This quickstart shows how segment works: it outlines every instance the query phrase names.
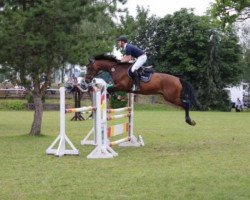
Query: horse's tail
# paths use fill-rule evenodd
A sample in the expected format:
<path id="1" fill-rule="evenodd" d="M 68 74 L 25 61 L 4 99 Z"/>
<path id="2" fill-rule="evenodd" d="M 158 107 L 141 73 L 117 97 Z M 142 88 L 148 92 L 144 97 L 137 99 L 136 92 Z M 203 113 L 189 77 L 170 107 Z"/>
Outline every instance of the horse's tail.
<path id="1" fill-rule="evenodd" d="M 182 85 L 183 88 L 181 94 L 181 98 L 182 102 L 189 105 L 190 108 L 192 105 L 198 109 L 201 110 L 201 106 L 196 97 L 194 88 L 193 87 L 190 83 L 182 79 L 180 79 L 180 81 Z"/>

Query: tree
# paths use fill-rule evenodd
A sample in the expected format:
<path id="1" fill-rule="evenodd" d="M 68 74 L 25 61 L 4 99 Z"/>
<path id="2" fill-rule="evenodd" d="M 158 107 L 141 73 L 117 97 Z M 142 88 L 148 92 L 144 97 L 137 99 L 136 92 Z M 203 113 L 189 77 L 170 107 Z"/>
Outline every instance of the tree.
<path id="1" fill-rule="evenodd" d="M 244 59 L 244 66 L 245 66 L 243 70 L 243 80 L 250 83 L 250 19 L 248 19 L 243 22 L 239 22 L 235 23 L 235 28 L 239 37 L 241 46 L 243 47 Z"/>
<path id="2" fill-rule="evenodd" d="M 242 22 L 237 22 L 234 24 L 235 30 L 236 30 L 240 40 L 241 46 L 242 46 L 244 50 L 249 49 L 250 49 L 250 19 L 249 19 Z"/>
<path id="3" fill-rule="evenodd" d="M 250 25 L 250 0 L 216 0 L 216 1 L 213 5 L 212 3 L 210 10 L 208 11 L 214 19 L 214 21 L 216 21 L 220 23 L 223 29 L 229 25 L 233 24 L 236 30 L 240 40 L 241 45 L 243 48 L 244 58 L 245 62 L 245 67 L 243 70 L 243 78 L 245 81 L 249 80 L 249 70 L 247 62 L 248 50 L 250 47 L 250 39 L 249 35 Z M 243 67 L 244 63 L 241 64 Z"/>
<path id="4" fill-rule="evenodd" d="M 22 84 L 27 86 L 32 83 L 32 94 L 34 98 L 35 108 L 34 118 L 30 132 L 30 135 L 40 135 L 41 131 L 43 108 L 42 98 L 44 95 L 51 78 L 52 73 L 57 69 L 69 62 L 73 64 L 82 63 L 86 63 L 87 57 L 95 51 L 108 50 L 112 49 L 110 34 L 110 27 L 112 27 L 112 16 L 116 9 L 116 0 L 101 0 L 97 1 L 83 0 L 70 0 L 66 1 L 56 0 L 51 1 L 43 0 L 34 0 L 30 1 L 22 0 L 4 0 L 0 2 L 0 47 L 0 65 L 14 74 L 18 73 Z M 41 78 L 42 75 L 46 75 L 47 79 L 42 85 Z M 105 28 L 100 28 L 100 22 L 102 25 Z M 28 76 L 30 81 L 26 81 Z M 102 16 L 102 21 L 99 20 Z"/>
<path id="5" fill-rule="evenodd" d="M 228 23 L 231 24 L 236 21 L 243 21 L 249 18 L 250 18 L 250 0 L 216 0 L 216 2 L 212 4 L 210 11 L 209 11 L 214 18 L 218 18 L 222 23 L 223 27 L 224 26 Z"/>
<path id="6" fill-rule="evenodd" d="M 142 41 L 145 39 L 143 43 L 149 49 L 150 57 L 158 71 L 165 72 L 182 78 L 191 82 L 198 92 L 198 97 L 205 109 L 209 109 L 222 108 L 224 104 L 228 104 L 227 95 L 223 92 L 225 87 L 239 81 L 242 73 L 242 65 L 240 65 L 242 53 L 237 37 L 233 30 L 229 28 L 222 31 L 213 24 L 208 16 L 195 16 L 192 10 L 182 9 L 172 15 L 167 15 L 163 18 L 149 17 L 142 17 L 144 23 L 138 23 L 138 18 L 132 19 L 128 17 L 129 21 L 124 21 L 124 27 L 133 27 L 134 24 L 142 24 L 142 27 L 136 29 L 134 38 Z M 154 22 L 152 26 L 148 25 Z"/>
<path id="7" fill-rule="evenodd" d="M 238 38 L 235 32 L 231 29 L 224 32 L 218 30 L 212 34 L 210 38 L 210 42 L 208 62 L 206 65 L 207 71 L 207 76 L 204 77 L 203 86 L 203 90 L 201 90 L 204 94 L 200 97 L 204 99 L 203 101 L 205 106 L 212 109 L 219 108 L 226 111 L 230 103 L 228 97 L 224 88 L 230 85 L 235 85 L 241 80 L 244 67 L 242 60 L 242 49 L 238 43 Z"/>
<path id="8" fill-rule="evenodd" d="M 232 29 L 221 31 L 212 24 L 210 22 L 210 17 L 205 17 L 195 16 L 192 11 L 183 9 L 173 14 L 173 16 L 167 16 L 159 21 L 159 31 L 157 34 L 157 41 L 159 47 L 156 59 L 161 70 L 183 78 L 191 82 L 198 92 L 198 96 L 205 110 L 206 109 L 222 108 L 224 105 L 228 105 L 228 100 L 224 96 L 223 89 L 227 86 L 239 82 L 242 72 L 242 65 L 240 65 L 242 54 L 241 48 L 238 44 L 238 40 L 237 36 Z M 161 41 L 167 41 L 164 43 Z"/>
<path id="9" fill-rule="evenodd" d="M 244 68 L 243 77 L 244 81 L 248 82 L 249 84 L 250 82 L 250 49 L 247 49 L 244 54 L 245 70 Z"/>
<path id="10" fill-rule="evenodd" d="M 155 15 L 151 16 L 149 16 L 149 10 L 142 7 L 137 6 L 137 14 L 135 17 L 131 16 L 128 12 L 126 13 L 125 17 L 121 17 L 121 25 L 119 26 L 119 30 L 120 34 L 124 34 L 127 35 L 131 43 L 133 43 L 137 46 L 143 49 L 147 52 L 148 58 L 148 64 L 153 64 L 153 60 L 151 58 L 156 51 L 154 50 L 155 48 L 153 42 L 154 38 L 157 37 L 158 21 L 159 20 Z"/>

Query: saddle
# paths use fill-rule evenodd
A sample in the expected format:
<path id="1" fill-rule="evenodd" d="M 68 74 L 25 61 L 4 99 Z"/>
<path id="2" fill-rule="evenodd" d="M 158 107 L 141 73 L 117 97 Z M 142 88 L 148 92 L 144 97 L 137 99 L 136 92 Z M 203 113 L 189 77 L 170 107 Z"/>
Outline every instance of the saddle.
<path id="1" fill-rule="evenodd" d="M 152 69 L 152 66 L 145 66 L 147 67 L 142 67 L 138 69 L 138 72 L 140 76 L 140 80 L 143 82 L 149 82 L 151 79 L 152 75 L 155 71 L 156 70 Z M 131 69 L 132 68 L 131 66 L 128 70 L 128 75 L 131 79 L 133 76 Z"/>

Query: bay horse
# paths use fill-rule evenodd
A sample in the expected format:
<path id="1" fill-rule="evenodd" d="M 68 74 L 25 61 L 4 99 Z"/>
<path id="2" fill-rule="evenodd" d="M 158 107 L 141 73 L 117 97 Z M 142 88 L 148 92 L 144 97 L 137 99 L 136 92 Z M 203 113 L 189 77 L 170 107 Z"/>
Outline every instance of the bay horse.
<path id="1" fill-rule="evenodd" d="M 138 94 L 149 95 L 156 94 L 160 94 L 164 97 L 165 101 L 169 102 L 185 110 L 185 122 L 193 126 L 197 123 L 189 117 L 189 112 L 191 104 L 199 108 L 199 105 L 194 93 L 194 90 L 190 83 L 179 78 L 165 73 L 160 73 L 154 72 L 149 82 L 140 82 L 140 91 L 134 93 Z M 98 55 L 93 60 L 89 60 L 89 64 L 87 64 L 87 72 L 85 78 L 86 83 L 90 83 L 96 74 L 101 71 L 105 71 L 110 74 L 114 82 L 113 86 L 108 88 L 108 92 L 111 93 L 117 91 L 124 91 L 128 93 L 132 92 L 131 90 L 133 83 L 132 79 L 128 75 L 128 71 L 132 64 L 133 63 L 122 63 L 113 56 L 109 55 Z"/>

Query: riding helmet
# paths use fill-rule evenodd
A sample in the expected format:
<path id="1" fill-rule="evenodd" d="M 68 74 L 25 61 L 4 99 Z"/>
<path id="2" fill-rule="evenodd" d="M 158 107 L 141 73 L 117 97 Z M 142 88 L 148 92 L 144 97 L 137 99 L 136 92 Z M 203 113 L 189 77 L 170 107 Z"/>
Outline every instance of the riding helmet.
<path id="1" fill-rule="evenodd" d="M 118 41 L 122 41 L 126 43 L 128 42 L 128 40 L 126 36 L 124 35 L 120 36 L 119 36 L 117 40 Z"/>

